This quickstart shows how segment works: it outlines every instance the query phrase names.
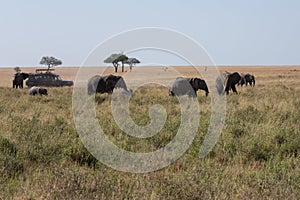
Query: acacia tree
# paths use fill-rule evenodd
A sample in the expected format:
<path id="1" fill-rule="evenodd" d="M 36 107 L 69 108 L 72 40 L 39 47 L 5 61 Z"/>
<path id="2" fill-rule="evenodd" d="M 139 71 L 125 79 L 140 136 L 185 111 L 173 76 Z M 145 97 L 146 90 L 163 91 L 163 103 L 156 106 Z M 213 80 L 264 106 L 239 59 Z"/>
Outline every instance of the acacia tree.
<path id="1" fill-rule="evenodd" d="M 120 61 L 122 65 L 122 72 L 124 72 L 124 65 L 126 60 L 128 60 L 128 57 L 122 53 L 118 53 L 120 54 L 113 54 L 109 56 L 109 57 L 104 60 L 104 63 L 112 63 L 115 68 L 115 72 L 117 72 L 119 64 Z"/>
<path id="2" fill-rule="evenodd" d="M 50 68 L 53 68 L 55 66 L 61 65 L 62 63 L 62 61 L 56 58 L 52 57 L 45 56 L 43 57 L 42 58 L 40 62 L 41 65 L 45 65 L 49 68 L 47 69 L 49 72 Z"/>
<path id="3" fill-rule="evenodd" d="M 140 63 L 140 61 L 136 58 L 128 58 L 124 63 L 129 65 L 130 67 L 130 71 L 132 71 L 132 67 L 135 66 L 135 65 Z"/>

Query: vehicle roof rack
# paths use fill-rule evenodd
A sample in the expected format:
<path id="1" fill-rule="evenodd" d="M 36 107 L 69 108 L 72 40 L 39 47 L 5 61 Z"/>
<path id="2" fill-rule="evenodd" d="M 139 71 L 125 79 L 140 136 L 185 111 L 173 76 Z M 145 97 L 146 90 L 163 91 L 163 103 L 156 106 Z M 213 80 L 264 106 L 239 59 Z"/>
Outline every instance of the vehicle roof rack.
<path id="1" fill-rule="evenodd" d="M 51 73 L 49 72 L 56 70 L 54 69 L 43 69 L 39 68 L 41 69 L 36 69 L 36 73 L 42 73 L 44 71 L 47 73 Z"/>

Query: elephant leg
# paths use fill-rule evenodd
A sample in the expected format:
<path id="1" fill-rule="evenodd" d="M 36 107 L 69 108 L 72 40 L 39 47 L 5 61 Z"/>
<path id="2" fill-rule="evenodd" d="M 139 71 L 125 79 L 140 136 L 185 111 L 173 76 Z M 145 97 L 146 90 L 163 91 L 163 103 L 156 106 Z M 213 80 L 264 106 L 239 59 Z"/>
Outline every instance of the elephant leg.
<path id="1" fill-rule="evenodd" d="M 227 83 L 224 90 L 225 90 L 226 94 L 229 94 L 230 88 L 229 84 Z"/>
<path id="2" fill-rule="evenodd" d="M 238 93 L 236 89 L 235 85 L 231 85 L 233 86 L 231 87 L 233 91 L 233 92 L 237 94 Z"/>

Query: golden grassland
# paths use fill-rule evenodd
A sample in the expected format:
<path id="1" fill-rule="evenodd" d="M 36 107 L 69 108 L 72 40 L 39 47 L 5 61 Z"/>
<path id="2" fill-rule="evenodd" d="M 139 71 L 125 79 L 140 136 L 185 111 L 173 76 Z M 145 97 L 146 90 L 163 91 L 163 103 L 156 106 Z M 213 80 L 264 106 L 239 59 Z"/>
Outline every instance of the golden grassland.
<path id="1" fill-rule="evenodd" d="M 135 174 L 116 171 L 97 161 L 83 146 L 75 128 L 72 113 L 72 88 L 48 88 L 49 97 L 29 96 L 26 89 L 13 89 L 3 81 L 4 74 L 13 76 L 13 69 L 0 69 L 1 78 L 0 101 L 0 198 L 31 199 L 297 199 L 300 192 L 300 71 L 298 66 L 280 67 L 219 67 L 223 71 L 252 72 L 257 78 L 255 87 L 238 87 L 239 95 L 230 93 L 227 97 L 226 123 L 217 144 L 207 157 L 200 159 L 198 154 L 209 124 L 210 116 L 210 97 L 205 97 L 204 92 L 198 91 L 201 118 L 196 138 L 187 152 L 179 159 L 169 166 L 158 171 L 144 174 Z M 137 124 L 142 125 L 149 123 L 148 109 L 151 105 L 160 104 L 166 108 L 168 116 L 165 126 L 156 136 L 148 139 L 138 139 L 127 136 L 114 122 L 110 108 L 110 97 L 106 94 L 97 94 L 95 98 L 97 115 L 99 123 L 110 140 L 120 147 L 133 152 L 146 152 L 161 148 L 173 138 L 180 124 L 180 110 L 176 98 L 168 96 L 167 88 L 151 86 L 140 88 L 134 93 L 130 102 L 131 117 Z M 59 68 L 55 71 L 65 79 L 74 80 L 77 68 Z M 192 76 L 194 72 L 190 67 L 176 67 L 184 76 Z"/>
<path id="2" fill-rule="evenodd" d="M 283 76 L 287 75 L 288 76 L 292 74 L 297 76 L 300 70 L 300 66 L 218 66 L 217 68 L 221 71 L 227 71 L 232 72 L 236 71 L 242 73 L 251 73 L 258 77 L 270 77 L 274 76 L 275 77 L 279 75 Z M 0 86 L 5 87 L 12 87 L 12 80 L 15 72 L 14 72 L 13 68 L 0 68 Z M 63 79 L 70 80 L 75 80 L 79 67 L 58 67 L 55 69 L 55 73 L 59 74 Z M 195 76 L 195 74 L 200 76 L 196 69 L 190 66 L 175 66 L 169 67 L 174 69 L 184 76 L 189 77 Z M 121 66 L 116 74 L 113 67 L 106 67 L 104 74 L 110 74 L 125 75 L 121 71 Z M 24 68 L 21 68 L 23 72 L 31 73 L 35 73 L 35 69 L 37 69 L 37 67 L 28 67 Z M 98 69 L 101 67 L 87 67 L 88 69 L 98 75 L 101 70 Z M 141 66 L 136 66 L 140 68 L 145 68 L 149 69 L 149 67 Z M 129 73 L 128 67 L 125 67 L 125 71 Z M 132 70 L 134 71 L 135 66 Z M 161 69 L 163 72 L 163 67 Z"/>

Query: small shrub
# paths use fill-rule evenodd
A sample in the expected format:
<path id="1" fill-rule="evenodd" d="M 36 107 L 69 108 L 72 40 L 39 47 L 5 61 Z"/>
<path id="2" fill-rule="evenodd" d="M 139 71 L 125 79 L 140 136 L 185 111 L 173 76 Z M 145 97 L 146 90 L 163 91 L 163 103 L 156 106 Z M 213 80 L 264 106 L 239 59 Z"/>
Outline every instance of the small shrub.
<path id="1" fill-rule="evenodd" d="M 272 155 L 272 149 L 264 144 L 255 144 L 252 148 L 248 154 L 248 158 L 249 157 L 257 161 L 266 161 L 270 159 Z"/>

